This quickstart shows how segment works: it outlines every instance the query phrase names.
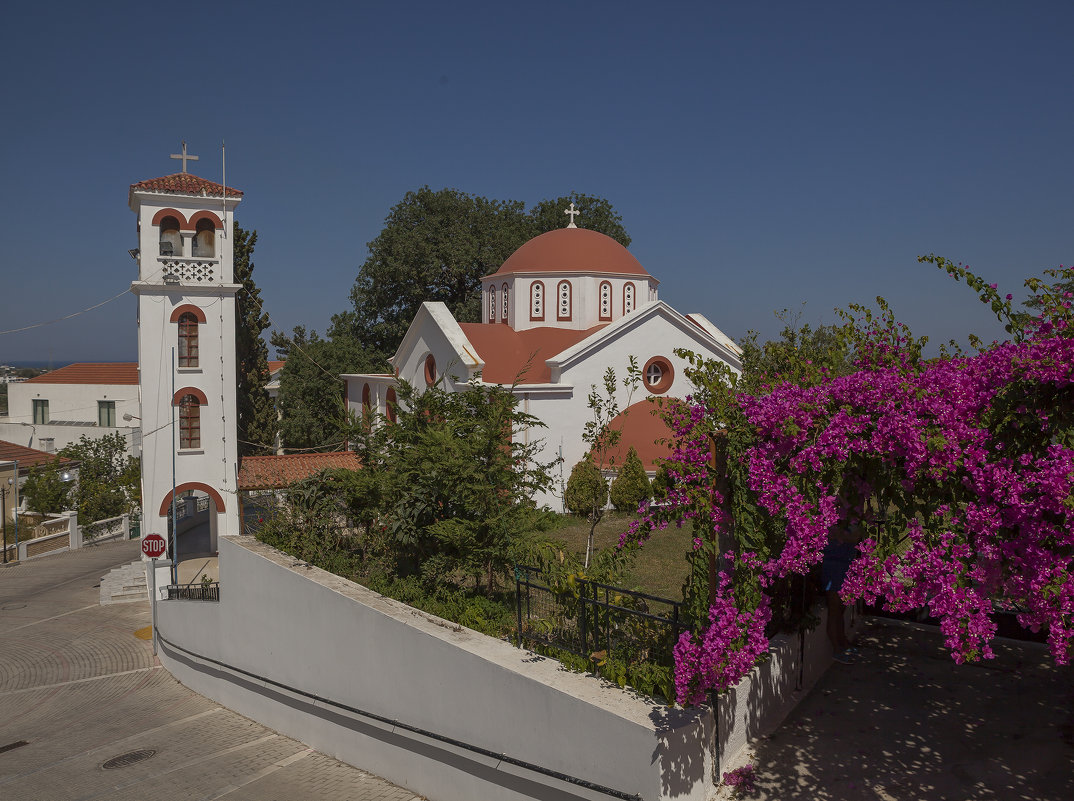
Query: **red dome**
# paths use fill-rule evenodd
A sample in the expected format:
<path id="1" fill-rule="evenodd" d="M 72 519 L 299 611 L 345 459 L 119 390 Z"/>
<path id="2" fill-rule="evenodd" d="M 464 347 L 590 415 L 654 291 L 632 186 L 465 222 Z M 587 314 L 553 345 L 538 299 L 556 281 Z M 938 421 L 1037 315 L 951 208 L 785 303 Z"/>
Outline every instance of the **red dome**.
<path id="1" fill-rule="evenodd" d="M 561 228 L 540 235 L 528 241 L 514 252 L 494 275 L 503 275 L 522 272 L 552 272 L 628 274 L 651 277 L 634 256 L 622 245 L 614 239 L 601 233 L 581 228 Z"/>

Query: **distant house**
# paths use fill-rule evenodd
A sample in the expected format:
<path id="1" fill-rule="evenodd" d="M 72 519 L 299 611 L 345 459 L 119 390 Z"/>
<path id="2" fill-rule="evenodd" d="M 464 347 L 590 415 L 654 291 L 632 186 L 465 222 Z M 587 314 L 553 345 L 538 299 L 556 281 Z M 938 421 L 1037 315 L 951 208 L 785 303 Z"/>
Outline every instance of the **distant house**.
<path id="1" fill-rule="evenodd" d="M 8 520 L 13 519 L 16 508 L 26 509 L 21 489 L 30 473 L 34 468 L 54 462 L 58 458 L 53 454 L 23 446 L 16 443 L 0 440 L 0 491 L 3 495 L 2 507 Z M 77 474 L 76 462 L 66 459 L 60 459 L 63 466 L 71 469 L 72 474 Z"/>
<path id="2" fill-rule="evenodd" d="M 128 455 L 139 456 L 141 449 L 140 411 L 137 363 L 75 363 L 8 387 L 8 416 L 0 418 L 0 438 L 48 453 L 56 452 L 71 443 L 77 443 L 83 435 L 94 439 L 117 432 L 126 438 Z"/>

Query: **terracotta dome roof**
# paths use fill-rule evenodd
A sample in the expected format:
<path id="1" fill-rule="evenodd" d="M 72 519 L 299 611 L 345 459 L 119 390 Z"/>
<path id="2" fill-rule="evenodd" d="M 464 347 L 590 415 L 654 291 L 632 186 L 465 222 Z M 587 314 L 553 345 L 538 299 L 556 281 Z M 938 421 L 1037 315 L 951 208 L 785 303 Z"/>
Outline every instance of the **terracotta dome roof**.
<path id="1" fill-rule="evenodd" d="M 611 237 L 598 232 L 580 228 L 561 228 L 540 235 L 526 242 L 511 255 L 494 275 L 501 275 L 523 272 L 554 272 L 627 274 L 651 277 L 634 256 L 622 245 Z"/>

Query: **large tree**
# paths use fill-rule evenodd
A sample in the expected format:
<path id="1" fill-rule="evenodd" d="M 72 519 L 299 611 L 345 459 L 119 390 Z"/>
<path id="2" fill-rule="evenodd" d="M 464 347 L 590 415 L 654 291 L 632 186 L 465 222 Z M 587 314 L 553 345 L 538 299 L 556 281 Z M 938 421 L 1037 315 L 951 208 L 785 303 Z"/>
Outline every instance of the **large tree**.
<path id="1" fill-rule="evenodd" d="M 353 339 L 343 336 L 329 340 L 322 339 L 317 333 L 298 325 L 289 337 L 279 332 L 273 332 L 272 343 L 278 355 L 287 361 L 281 374 L 278 401 L 282 415 L 279 428 L 285 451 L 318 450 L 340 450 L 343 438 L 341 426 L 345 418 L 344 384 L 340 374 L 369 369 L 368 359 Z"/>
<path id="2" fill-rule="evenodd" d="M 234 263 L 234 281 L 242 286 L 236 296 L 236 351 L 238 452 L 240 456 L 273 453 L 276 433 L 276 411 L 265 387 L 269 380 L 268 349 L 262 334 L 270 325 L 269 315 L 263 311 L 259 290 L 253 279 L 253 253 L 257 238 L 257 231 L 248 231 L 236 224 L 233 229 Z"/>
<path id="3" fill-rule="evenodd" d="M 564 212 L 573 201 L 582 212 L 576 225 L 605 233 L 627 246 L 630 242 L 620 216 L 606 199 L 577 193 L 539 202 L 527 212 L 523 201 L 498 201 L 450 189 L 432 190 L 427 186 L 411 192 L 392 208 L 378 237 L 368 244 L 370 255 L 360 269 L 351 293 L 352 309 L 334 317 L 330 337 L 350 336 L 358 340 L 374 360 L 382 363 L 394 353 L 422 301 L 443 301 L 458 320 L 471 323 L 480 320 L 480 278 L 496 271 L 513 251 L 535 236 L 567 224 Z"/>

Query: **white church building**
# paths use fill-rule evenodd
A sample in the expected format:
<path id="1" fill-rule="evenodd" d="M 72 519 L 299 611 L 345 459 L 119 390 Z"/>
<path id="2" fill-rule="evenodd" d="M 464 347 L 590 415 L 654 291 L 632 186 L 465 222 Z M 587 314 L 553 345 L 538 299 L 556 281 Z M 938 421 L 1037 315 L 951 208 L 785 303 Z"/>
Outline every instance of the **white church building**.
<path id="1" fill-rule="evenodd" d="M 573 465 L 583 458 L 588 447 L 581 437 L 586 423 L 593 416 L 587 400 L 593 386 L 602 387 L 605 370 L 612 366 L 618 379 L 616 400 L 622 412 L 612 425 L 622 431 L 619 464 L 630 445 L 635 447 L 651 475 L 667 448 L 654 442 L 670 432 L 653 414 L 652 397 L 683 397 L 693 390 L 684 372 L 687 364 L 673 352 L 680 347 L 740 369 L 740 350 L 731 339 L 700 314 L 682 314 L 658 298 L 658 282 L 623 245 L 603 234 L 574 226 L 572 208 L 570 225 L 535 237 L 516 250 L 494 274 L 482 278 L 483 320 L 479 323 L 458 323 L 442 302 L 423 303 L 391 361 L 395 374 L 345 374 L 348 409 L 359 416 L 365 408 L 392 418 L 398 377 L 419 388 L 441 381 L 447 391 L 458 391 L 478 374 L 483 382 L 514 386 L 523 410 L 540 419 L 548 427 L 515 432 L 515 436 L 543 441 L 542 462 L 561 456 L 562 477 L 553 491 L 535 500 L 559 511 L 565 482 Z M 642 372 L 642 383 L 631 397 L 622 384 L 633 356 Z"/>

